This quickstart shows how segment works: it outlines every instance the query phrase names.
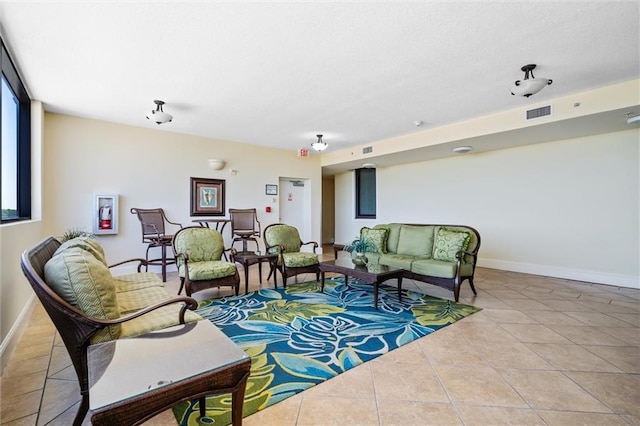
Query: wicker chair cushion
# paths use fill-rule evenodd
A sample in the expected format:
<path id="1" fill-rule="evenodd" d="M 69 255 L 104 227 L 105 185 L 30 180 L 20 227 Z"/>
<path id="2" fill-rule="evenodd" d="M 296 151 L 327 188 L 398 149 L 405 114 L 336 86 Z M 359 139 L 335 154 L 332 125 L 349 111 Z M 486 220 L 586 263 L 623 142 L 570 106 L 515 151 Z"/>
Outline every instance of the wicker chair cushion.
<path id="1" fill-rule="evenodd" d="M 290 253 L 299 252 L 301 247 L 301 241 L 297 228 L 287 225 L 271 225 L 265 232 L 264 238 L 268 245 L 280 245 L 284 247 L 284 252 Z M 277 253 L 277 249 L 269 251 Z"/>
<path id="2" fill-rule="evenodd" d="M 313 265 L 318 263 L 318 255 L 314 253 L 300 252 L 295 253 L 283 253 L 282 258 L 286 267 L 301 267 Z"/>
<path id="3" fill-rule="evenodd" d="M 83 311 L 86 315 L 102 319 L 115 319 L 120 317 L 116 296 L 115 286 L 108 268 L 89 251 L 79 247 L 71 247 L 61 251 L 59 249 L 45 265 L 45 279 L 52 289 L 67 302 Z M 90 342 L 94 343 L 116 339 L 120 336 L 120 325 L 109 326 L 95 334 Z"/>
<path id="4" fill-rule="evenodd" d="M 224 248 L 224 243 L 221 234 L 216 230 L 203 227 L 195 227 L 184 230 L 177 234 L 174 243 L 176 253 L 187 253 L 189 260 L 189 267 L 191 270 L 191 264 L 195 262 L 210 261 L 217 261 L 221 259 Z M 178 259 L 178 267 L 182 266 L 184 262 L 180 256 Z"/>
<path id="5" fill-rule="evenodd" d="M 237 269 L 234 263 L 218 260 L 196 262 L 192 262 L 190 258 L 188 263 L 189 269 L 189 280 L 194 281 L 209 280 L 231 276 L 236 274 Z M 183 278 L 185 277 L 185 271 L 184 264 L 179 267 L 179 276 Z"/>

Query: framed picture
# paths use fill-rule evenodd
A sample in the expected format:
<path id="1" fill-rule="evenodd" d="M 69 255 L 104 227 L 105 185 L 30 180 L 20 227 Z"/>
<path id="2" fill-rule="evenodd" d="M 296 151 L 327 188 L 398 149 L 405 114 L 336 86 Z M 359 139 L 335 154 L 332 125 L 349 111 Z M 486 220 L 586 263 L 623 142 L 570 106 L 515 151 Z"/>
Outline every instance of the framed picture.
<path id="1" fill-rule="evenodd" d="M 267 184 L 266 187 L 266 195 L 277 195 L 278 193 L 278 186 L 273 184 Z"/>
<path id="2" fill-rule="evenodd" d="M 225 216 L 225 180 L 202 178 L 197 178 L 191 177 L 191 216 Z"/>

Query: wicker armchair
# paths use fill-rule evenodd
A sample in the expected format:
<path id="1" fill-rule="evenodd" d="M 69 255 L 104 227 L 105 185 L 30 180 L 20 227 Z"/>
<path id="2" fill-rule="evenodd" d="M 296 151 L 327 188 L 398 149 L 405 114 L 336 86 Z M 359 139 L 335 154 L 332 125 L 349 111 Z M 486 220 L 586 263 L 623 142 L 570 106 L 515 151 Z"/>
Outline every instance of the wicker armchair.
<path id="1" fill-rule="evenodd" d="M 221 232 L 205 227 L 193 226 L 183 228 L 174 235 L 172 245 L 177 264 L 181 284 L 178 294 L 185 288 L 187 296 L 191 296 L 192 293 L 212 287 L 230 286 L 235 289 L 235 295 L 238 295 L 240 279 L 235 263 L 221 260 L 222 254 L 232 249 L 225 249 Z"/>
<path id="2" fill-rule="evenodd" d="M 264 231 L 264 242 L 267 253 L 275 253 L 279 255 L 277 264 L 277 268 L 281 273 L 283 278 L 284 286 L 286 289 L 287 277 L 296 276 L 303 273 L 312 273 L 316 274 L 316 280 L 320 279 L 319 261 L 316 252 L 318 246 L 318 242 L 302 242 L 298 231 L 295 227 L 284 224 L 273 224 L 266 227 Z M 305 245 L 311 245 L 313 252 L 301 252 L 301 247 Z"/>
<path id="3" fill-rule="evenodd" d="M 87 350 L 90 345 L 125 333 L 124 327 L 138 321 L 138 325 L 145 324 L 135 330 L 129 327 L 130 334 L 145 333 L 156 324 L 163 326 L 170 326 L 200 319 L 198 315 L 189 311 L 197 309 L 197 301 L 188 297 L 168 297 L 160 302 L 158 297 L 150 297 L 154 302 L 142 308 L 116 315 L 102 316 L 89 314 L 80 308 L 90 302 L 73 304 L 66 300 L 81 287 L 102 286 L 102 290 L 87 290 L 88 293 L 100 295 L 103 303 L 107 299 L 116 300 L 116 296 L 104 297 L 104 287 L 111 286 L 115 288 L 135 282 L 137 287 L 143 287 L 145 279 L 150 288 L 151 293 L 158 295 L 163 286 L 156 274 L 131 274 L 127 276 L 111 277 L 105 265 L 100 263 L 104 261 L 104 254 L 100 246 L 88 240 L 86 246 L 80 238 L 72 240 L 59 250 L 61 243 L 53 237 L 49 237 L 23 253 L 21 259 L 21 268 L 28 281 L 53 322 L 67 349 L 77 375 L 81 394 L 81 402 L 74 421 L 74 425 L 81 425 L 89 407 L 89 398 Z M 74 264 L 67 268 L 70 263 L 75 262 L 76 269 L 57 282 L 59 295 L 45 279 L 45 275 L 49 275 L 49 266 L 45 269 L 48 261 L 61 255 L 61 251 L 70 246 L 76 257 L 59 264 L 65 272 L 73 269 Z M 158 309 L 175 304 L 183 304 L 174 308 L 176 314 L 172 323 L 167 323 L 167 309 Z M 145 259 L 132 259 L 110 266 L 117 266 L 131 261 L 139 262 L 138 272 Z M 60 289 L 60 281 L 67 283 L 74 291 Z M 92 272 L 88 272 L 87 263 L 96 267 Z M 147 289 L 139 289 L 138 294 L 145 291 Z M 131 281 L 127 282 L 127 277 L 131 277 Z M 138 304 L 141 298 L 137 296 Z M 144 315 L 144 319 L 138 319 Z"/>

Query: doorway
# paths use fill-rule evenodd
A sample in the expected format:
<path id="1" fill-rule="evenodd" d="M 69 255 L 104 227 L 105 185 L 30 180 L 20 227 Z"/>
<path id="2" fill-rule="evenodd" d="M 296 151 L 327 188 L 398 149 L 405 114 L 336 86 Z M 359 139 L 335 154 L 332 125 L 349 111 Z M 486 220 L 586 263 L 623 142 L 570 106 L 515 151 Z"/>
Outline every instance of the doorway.
<path id="1" fill-rule="evenodd" d="M 279 222 L 296 227 L 303 242 L 311 241 L 311 202 L 310 185 L 308 179 L 294 178 L 287 178 L 281 177 L 279 180 Z"/>

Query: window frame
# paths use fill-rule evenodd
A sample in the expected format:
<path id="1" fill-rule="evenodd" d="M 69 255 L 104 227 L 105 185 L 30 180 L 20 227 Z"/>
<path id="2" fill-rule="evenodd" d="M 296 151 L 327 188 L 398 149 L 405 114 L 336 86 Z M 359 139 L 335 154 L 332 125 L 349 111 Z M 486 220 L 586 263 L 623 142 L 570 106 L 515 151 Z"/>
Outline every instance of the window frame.
<path id="1" fill-rule="evenodd" d="M 375 168 L 360 168 L 355 170 L 355 219 L 376 219 L 377 215 L 377 174 Z M 366 206 L 373 210 L 362 211 L 364 207 L 363 204 L 368 201 L 363 198 L 369 193 L 373 193 L 373 201 L 369 200 Z M 367 190 L 363 195 L 363 186 L 368 185 Z"/>
<path id="2" fill-rule="evenodd" d="M 31 219 L 31 104 L 31 100 L 4 42 L 0 37 L 0 71 L 16 97 L 18 101 L 17 146 L 17 173 L 16 177 L 17 217 L 3 218 L 0 214 L 0 224 L 4 224 Z M 0 210 L 4 208 L 1 195 L 2 188 L 0 188 Z M 0 115 L 3 107 L 0 97 Z M 2 143 L 0 139 L 0 156 L 2 151 Z M 0 161 L 0 176 L 2 165 Z"/>

